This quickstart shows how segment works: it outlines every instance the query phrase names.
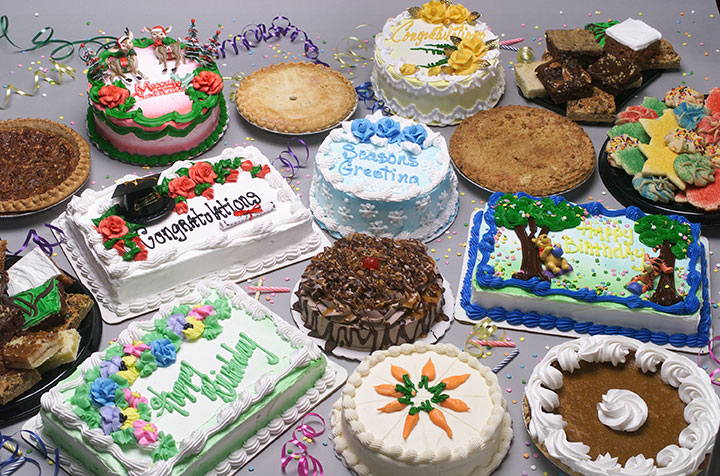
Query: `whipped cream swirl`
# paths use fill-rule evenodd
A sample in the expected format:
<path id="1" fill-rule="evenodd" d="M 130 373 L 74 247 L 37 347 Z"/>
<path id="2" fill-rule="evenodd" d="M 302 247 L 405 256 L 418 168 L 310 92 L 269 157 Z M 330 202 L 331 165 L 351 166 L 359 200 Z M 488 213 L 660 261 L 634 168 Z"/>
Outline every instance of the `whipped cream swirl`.
<path id="1" fill-rule="evenodd" d="M 602 398 L 602 402 L 597 404 L 598 417 L 601 423 L 614 430 L 620 431 L 633 432 L 642 427 L 646 420 L 648 415 L 648 408 L 645 402 L 640 396 L 633 392 L 625 389 L 610 389 Z"/>

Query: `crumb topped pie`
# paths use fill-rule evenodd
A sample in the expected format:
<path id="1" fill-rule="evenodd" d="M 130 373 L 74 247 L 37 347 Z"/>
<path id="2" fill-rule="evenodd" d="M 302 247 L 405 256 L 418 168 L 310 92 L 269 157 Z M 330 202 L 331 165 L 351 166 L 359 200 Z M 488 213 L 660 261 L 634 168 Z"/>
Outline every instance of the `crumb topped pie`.
<path id="1" fill-rule="evenodd" d="M 77 190 L 89 176 L 90 154 L 88 143 L 77 133 L 68 127 L 53 121 L 38 119 L 17 119 L 0 122 L 0 166 L 3 172 L 0 176 L 0 213 L 17 213 L 38 210 L 54 205 Z"/>
<path id="2" fill-rule="evenodd" d="M 356 106 L 357 96 L 352 84 L 338 72 L 322 65 L 302 63 L 279 63 L 259 70 L 246 77 L 239 85 L 235 98 L 238 110 L 245 119 L 259 127 L 283 133 L 309 133 L 322 131 L 334 126 L 349 116 Z"/>

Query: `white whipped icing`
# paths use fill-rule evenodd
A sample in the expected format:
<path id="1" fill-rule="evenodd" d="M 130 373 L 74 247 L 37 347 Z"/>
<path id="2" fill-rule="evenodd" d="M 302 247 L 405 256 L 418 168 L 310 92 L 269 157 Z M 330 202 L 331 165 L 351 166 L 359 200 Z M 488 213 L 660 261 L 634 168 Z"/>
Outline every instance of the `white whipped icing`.
<path id="1" fill-rule="evenodd" d="M 602 402 L 597 404 L 598 419 L 606 426 L 614 430 L 620 431 L 633 432 L 643 426 L 648 416 L 648 408 L 646 403 L 640 396 L 633 392 L 625 389 L 610 389 L 602 398 Z"/>

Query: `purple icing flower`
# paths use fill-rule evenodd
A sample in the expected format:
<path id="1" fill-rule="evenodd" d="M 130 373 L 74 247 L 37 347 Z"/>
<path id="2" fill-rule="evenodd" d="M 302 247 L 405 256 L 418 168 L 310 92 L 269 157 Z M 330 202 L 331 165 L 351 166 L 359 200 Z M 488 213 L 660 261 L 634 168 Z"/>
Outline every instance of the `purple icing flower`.
<path id="1" fill-rule="evenodd" d="M 356 137 L 362 142 L 369 142 L 370 138 L 375 134 L 375 126 L 370 120 L 366 119 L 354 119 L 351 124 L 351 131 L 355 137 Z"/>
<path id="2" fill-rule="evenodd" d="M 427 137 L 427 133 L 425 129 L 422 125 L 416 124 L 417 125 L 408 126 L 402 129 L 399 141 L 409 141 L 422 146 L 424 142 Z"/>
<path id="3" fill-rule="evenodd" d="M 99 377 L 91 384 L 90 395 L 92 401 L 99 406 L 103 406 L 113 404 L 115 403 L 115 393 L 119 386 L 116 382 L 109 378 Z"/>
<path id="4" fill-rule="evenodd" d="M 101 377 L 106 378 L 120 371 L 120 367 L 123 359 L 119 356 L 115 356 L 108 360 L 102 360 L 100 368 L 100 373 Z"/>
<path id="5" fill-rule="evenodd" d="M 204 305 L 192 309 L 188 314 L 188 317 L 193 317 L 198 320 L 202 320 L 206 317 L 210 315 L 215 314 L 214 307 L 211 305 Z"/>
<path id="6" fill-rule="evenodd" d="M 400 124 L 396 121 L 392 119 L 387 117 L 383 117 L 375 124 L 376 132 L 376 136 L 387 138 L 389 143 L 394 143 L 400 141 L 401 133 Z"/>
<path id="7" fill-rule="evenodd" d="M 155 358 L 159 367 L 167 367 L 176 361 L 176 349 L 169 339 L 156 339 L 151 342 L 151 353 Z"/>
<path id="8" fill-rule="evenodd" d="M 121 412 L 119 408 L 113 405 L 107 405 L 100 408 L 101 422 L 101 427 L 104 433 L 108 435 L 116 431 L 120 428 L 121 424 L 120 418 Z"/>
<path id="9" fill-rule="evenodd" d="M 174 333 L 179 336 L 183 337 L 183 332 L 182 332 L 184 328 L 187 323 L 185 315 L 181 314 L 182 313 L 178 313 L 170 316 L 167 320 L 167 327 Z"/>

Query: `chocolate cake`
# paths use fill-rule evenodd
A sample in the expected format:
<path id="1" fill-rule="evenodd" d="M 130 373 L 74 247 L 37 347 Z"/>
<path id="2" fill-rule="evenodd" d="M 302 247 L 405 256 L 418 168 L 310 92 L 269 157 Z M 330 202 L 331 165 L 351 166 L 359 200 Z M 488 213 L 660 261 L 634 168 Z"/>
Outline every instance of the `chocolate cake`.
<path id="1" fill-rule="evenodd" d="M 603 55 L 603 48 L 596 42 L 595 37 L 590 31 L 579 28 L 570 30 L 563 29 L 546 31 L 547 47 L 548 52 L 554 58 L 559 58 L 567 56 L 574 58 L 583 66 L 587 66 L 593 63 Z"/>
<path id="2" fill-rule="evenodd" d="M 659 31 L 640 20 L 636 20 L 630 18 L 607 29 L 606 32 L 604 51 L 606 52 L 639 64 L 645 63 L 658 53 L 662 36 Z"/>
<path id="3" fill-rule="evenodd" d="M 619 58 L 611 54 L 606 54 L 587 68 L 587 72 L 591 76 L 593 84 L 612 95 L 616 95 L 623 91 L 630 84 L 638 80 L 641 75 L 640 69 L 636 63 L 623 58 Z"/>
<path id="4" fill-rule="evenodd" d="M 443 313 L 443 279 L 424 244 L 416 240 L 396 240 L 388 238 L 378 238 L 356 233 L 335 242 L 333 246 L 313 258 L 303 274 L 296 294 L 299 298 L 293 308 L 301 314 L 306 327 L 311 329 L 311 336 L 320 337 L 326 340 L 326 350 L 330 351 L 337 346 L 353 349 L 371 351 L 410 342 L 425 335 L 436 322 L 448 319 Z"/>
<path id="5" fill-rule="evenodd" d="M 537 67 L 536 71 L 538 78 L 542 83 L 556 104 L 562 104 L 572 99 L 576 99 L 591 96 L 593 92 L 590 75 L 585 71 L 577 60 L 569 57 L 554 59 Z"/>

